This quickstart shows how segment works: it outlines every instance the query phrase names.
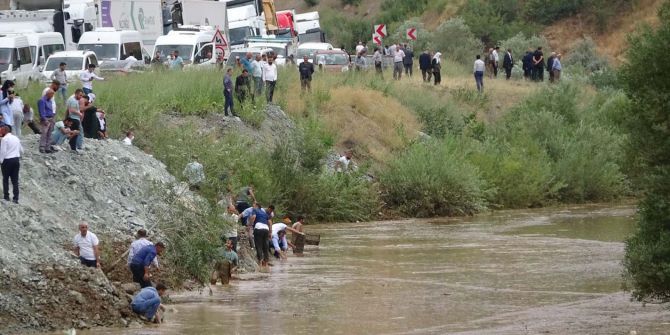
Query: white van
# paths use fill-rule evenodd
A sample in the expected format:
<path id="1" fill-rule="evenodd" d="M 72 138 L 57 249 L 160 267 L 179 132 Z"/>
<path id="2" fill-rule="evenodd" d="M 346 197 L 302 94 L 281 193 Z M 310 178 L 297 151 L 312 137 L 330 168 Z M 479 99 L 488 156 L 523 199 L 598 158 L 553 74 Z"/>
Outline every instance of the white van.
<path id="1" fill-rule="evenodd" d="M 194 64 L 215 63 L 212 41 L 215 33 L 215 29 L 211 27 L 193 26 L 184 26 L 171 31 L 166 35 L 157 38 L 152 55 L 152 59 L 158 53 L 163 60 L 167 60 L 174 51 L 178 51 L 180 57 L 184 60 L 184 64 Z"/>
<path id="2" fill-rule="evenodd" d="M 27 86 L 29 81 L 34 80 L 38 80 L 40 72 L 33 69 L 33 62 L 30 50 L 30 46 L 28 40 L 25 36 L 17 35 L 0 35 L 0 80 L 14 80 L 19 86 L 23 87 Z"/>
<path id="3" fill-rule="evenodd" d="M 30 47 L 31 55 L 33 62 L 33 69 L 40 72 L 46 60 L 46 59 L 54 53 L 65 50 L 64 40 L 61 34 L 56 32 L 45 32 L 41 33 L 28 33 L 24 34 L 28 39 Z"/>
<path id="4" fill-rule="evenodd" d="M 139 32 L 131 30 L 116 30 L 113 28 L 98 28 L 95 30 L 84 33 L 79 40 L 77 50 L 86 50 L 93 51 L 96 55 L 101 63 L 107 60 L 113 61 L 124 60 L 130 56 L 132 56 L 138 60 L 143 60 L 143 46 L 141 36 Z"/>
<path id="5" fill-rule="evenodd" d="M 52 54 L 46 61 L 42 73 L 42 80 L 48 83 L 51 82 L 51 76 L 54 70 L 58 69 L 61 62 L 67 64 L 66 70 L 66 74 L 69 81 L 79 80 L 79 75 L 84 71 L 88 71 L 88 65 L 91 64 L 98 65 L 98 61 L 96 55 L 91 51 L 63 51 Z"/>

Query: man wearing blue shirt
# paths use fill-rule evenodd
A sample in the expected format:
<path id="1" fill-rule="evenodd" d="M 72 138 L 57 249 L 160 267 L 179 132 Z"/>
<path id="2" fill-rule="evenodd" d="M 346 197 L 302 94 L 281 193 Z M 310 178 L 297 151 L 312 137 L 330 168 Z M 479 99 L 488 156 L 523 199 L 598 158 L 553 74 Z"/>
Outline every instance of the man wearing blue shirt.
<path id="1" fill-rule="evenodd" d="M 160 323 L 162 319 L 158 311 L 161 305 L 161 298 L 165 293 L 167 289 L 165 285 L 161 283 L 157 283 L 156 288 L 150 286 L 142 289 L 133 299 L 131 303 L 131 308 L 134 312 L 143 316 L 149 321 L 157 323 Z"/>
<path id="2" fill-rule="evenodd" d="M 130 264 L 130 269 L 133 276 L 133 281 L 139 283 L 142 289 L 151 285 L 151 282 L 149 278 L 149 270 L 152 263 L 157 255 L 162 255 L 165 248 L 163 242 L 159 242 L 154 245 L 148 245 L 139 250 L 134 256 Z"/>

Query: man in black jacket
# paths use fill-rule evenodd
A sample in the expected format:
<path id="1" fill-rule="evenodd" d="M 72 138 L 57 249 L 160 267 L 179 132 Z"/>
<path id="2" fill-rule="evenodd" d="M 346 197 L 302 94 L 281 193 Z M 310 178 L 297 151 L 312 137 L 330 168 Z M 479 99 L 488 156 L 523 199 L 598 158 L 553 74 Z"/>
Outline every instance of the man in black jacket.
<path id="1" fill-rule="evenodd" d="M 298 66 L 301 82 L 301 86 L 303 93 L 307 88 L 311 93 L 311 85 L 312 75 L 314 72 L 314 65 L 308 61 L 308 55 L 304 55 L 303 62 Z"/>
<path id="2" fill-rule="evenodd" d="M 526 53 L 522 60 L 524 74 L 524 78 L 528 80 L 529 79 L 531 78 L 531 75 L 533 67 L 532 61 L 533 57 L 533 52 L 529 49 Z"/>
<path id="3" fill-rule="evenodd" d="M 511 76 L 512 69 L 514 65 L 514 58 L 513 60 L 512 50 L 508 48 L 507 51 L 504 56 L 503 65 L 504 70 L 505 68 L 506 75 L 506 79 L 509 80 Z"/>
<path id="4" fill-rule="evenodd" d="M 542 47 L 538 47 L 536 51 L 533 54 L 533 80 L 536 81 L 543 81 L 545 65 Z"/>
<path id="5" fill-rule="evenodd" d="M 432 75 L 431 60 L 431 55 L 427 52 L 429 51 L 425 51 L 420 55 L 419 60 L 420 70 L 421 70 L 424 83 L 425 82 L 430 82 L 431 80 Z"/>

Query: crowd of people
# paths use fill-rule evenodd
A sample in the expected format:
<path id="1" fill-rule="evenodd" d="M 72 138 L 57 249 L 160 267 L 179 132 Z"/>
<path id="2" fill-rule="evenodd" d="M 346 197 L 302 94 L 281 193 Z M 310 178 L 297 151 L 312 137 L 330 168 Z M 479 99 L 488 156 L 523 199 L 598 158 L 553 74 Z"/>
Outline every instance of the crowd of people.
<path id="1" fill-rule="evenodd" d="M 19 203 L 19 183 L 20 157 L 23 150 L 20 140 L 25 125 L 35 134 L 39 134 L 39 153 L 49 154 L 59 151 L 66 150 L 61 146 L 67 145 L 73 153 L 81 154 L 84 147 L 84 138 L 103 140 L 108 138 L 106 112 L 95 105 L 96 96 L 93 92 L 93 82 L 97 80 L 105 80 L 94 72 L 96 68 L 95 64 L 90 64 L 87 70 L 81 73 L 77 79 L 83 87 L 76 89 L 71 96 L 67 98 L 67 88 L 71 81 L 66 72 L 67 63 L 60 63 L 58 69 L 52 72 L 51 82 L 42 92 L 41 96 L 33 106 L 37 107 L 37 117 L 31 103 L 22 100 L 15 82 L 6 79 L 2 84 L 0 94 L 0 162 L 2 166 L 3 182 L 3 195 L 5 200 L 9 201 L 9 194 L 8 181 L 12 181 L 13 195 L 12 202 Z M 61 102 L 56 102 L 59 95 Z M 39 117 L 39 124 L 34 118 Z M 58 112 L 59 108 L 63 109 L 62 113 Z"/>
<path id="2" fill-rule="evenodd" d="M 241 68 L 241 73 L 233 80 L 233 68 L 226 69 L 223 81 L 224 105 L 224 114 L 227 116 L 237 116 L 234 108 L 236 99 L 239 105 L 249 100 L 253 102 L 256 98 L 265 95 L 265 99 L 268 104 L 273 103 L 274 97 L 274 93 L 278 77 L 278 70 L 276 62 L 277 55 L 271 53 L 254 56 L 250 51 L 243 58 L 239 60 L 237 67 Z"/>

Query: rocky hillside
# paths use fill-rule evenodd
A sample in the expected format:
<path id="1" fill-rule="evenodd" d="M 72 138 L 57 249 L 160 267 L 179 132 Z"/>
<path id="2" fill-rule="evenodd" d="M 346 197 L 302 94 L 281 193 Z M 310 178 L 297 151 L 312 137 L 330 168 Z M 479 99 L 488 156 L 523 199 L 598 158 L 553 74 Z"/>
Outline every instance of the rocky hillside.
<path id="1" fill-rule="evenodd" d="M 117 141 L 87 141 L 87 150 L 80 155 L 65 151 L 49 155 L 39 154 L 37 146 L 38 136 L 32 135 L 22 139 L 25 152 L 21 162 L 21 194 L 20 205 L 0 201 L 0 316 L 0 333 L 4 334 L 32 330 L 62 329 L 72 327 L 124 325 L 132 320 L 128 306 L 128 296 L 109 281 L 101 270 L 86 269 L 79 265 L 78 260 L 71 251 L 71 242 L 81 221 L 88 221 L 91 231 L 98 235 L 103 249 L 110 245 L 112 240 L 130 240 L 133 232 L 142 227 L 148 228 L 154 236 L 157 229 L 150 230 L 157 211 L 167 206 L 159 197 L 153 196 L 159 192 L 171 192 L 175 181 L 161 162 L 131 146 L 126 146 Z M 103 267 L 116 260 L 102 258 Z"/>

